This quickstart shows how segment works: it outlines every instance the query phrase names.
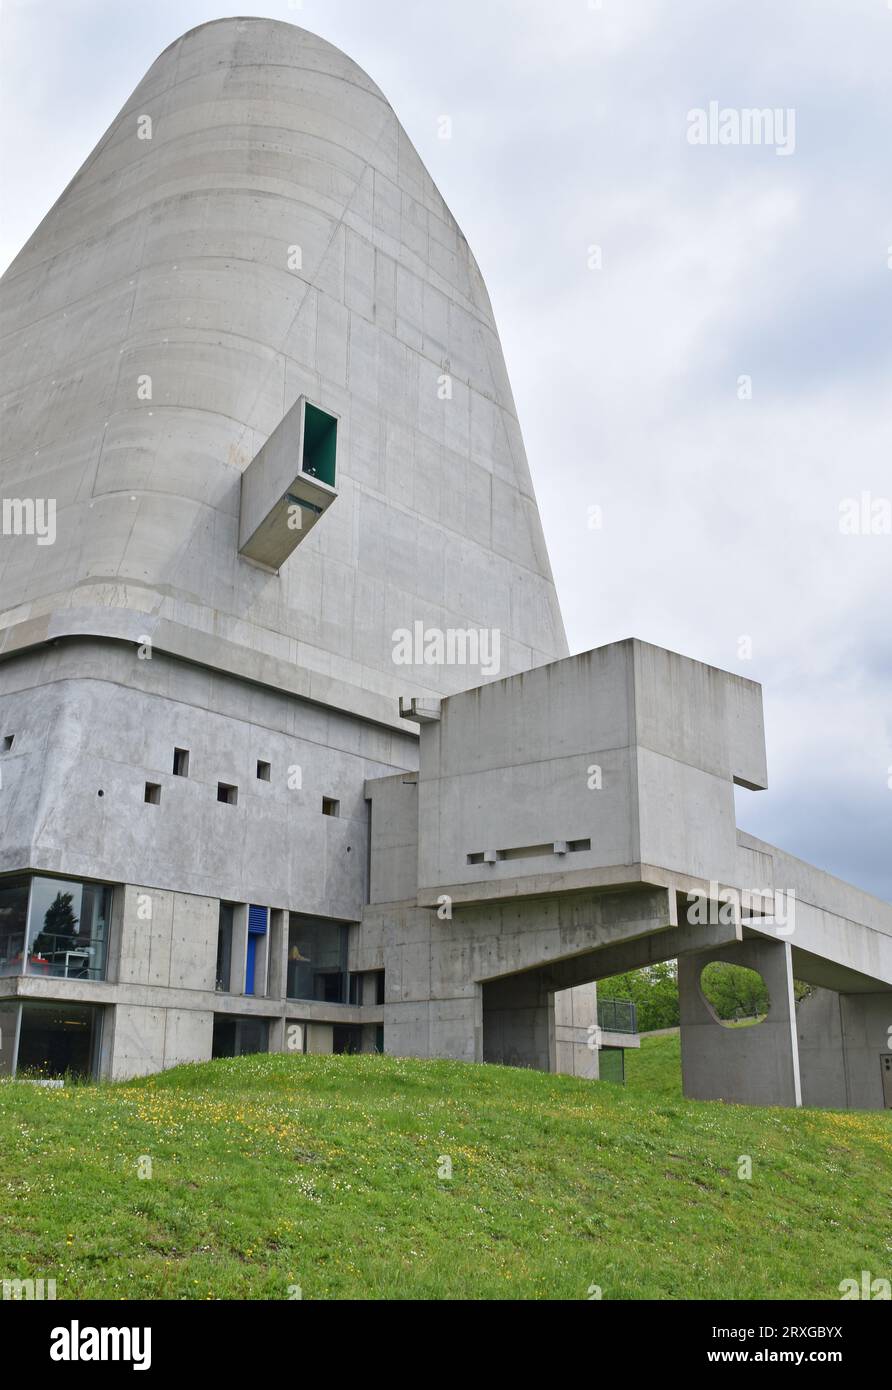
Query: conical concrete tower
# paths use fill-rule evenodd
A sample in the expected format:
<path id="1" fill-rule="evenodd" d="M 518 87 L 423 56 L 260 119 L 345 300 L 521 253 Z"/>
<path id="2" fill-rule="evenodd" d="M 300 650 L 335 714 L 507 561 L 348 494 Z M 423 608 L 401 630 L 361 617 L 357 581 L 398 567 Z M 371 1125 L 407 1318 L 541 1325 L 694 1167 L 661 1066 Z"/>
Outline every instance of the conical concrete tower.
<path id="1" fill-rule="evenodd" d="M 230 19 L 193 29 L 162 54 L 3 279 L 3 495 L 56 499 L 56 540 L 42 549 L 28 536 L 7 536 L 0 554 L 3 625 L 11 642 L 21 621 L 52 620 L 55 630 L 139 635 L 172 624 L 187 656 L 192 632 L 238 649 L 240 661 L 271 657 L 297 669 L 322 697 L 368 710 L 372 693 L 391 703 L 408 689 L 451 693 L 496 673 L 428 660 L 409 672 L 393 662 L 394 630 L 492 628 L 500 633 L 499 675 L 512 674 L 566 653 L 565 640 L 508 379 L 486 289 L 464 238 L 383 94 L 347 56 L 305 31 L 274 21 Z M 240 489 L 244 470 L 302 397 L 337 419 L 337 500 L 321 524 L 270 575 L 240 553 Z"/>

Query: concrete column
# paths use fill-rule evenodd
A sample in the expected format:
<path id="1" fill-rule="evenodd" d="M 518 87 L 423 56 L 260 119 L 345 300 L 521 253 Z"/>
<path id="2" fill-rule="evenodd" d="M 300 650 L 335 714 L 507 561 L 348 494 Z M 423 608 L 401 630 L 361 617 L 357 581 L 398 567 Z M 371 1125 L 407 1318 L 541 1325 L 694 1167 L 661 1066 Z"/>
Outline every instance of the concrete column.
<path id="1" fill-rule="evenodd" d="M 541 972 L 533 971 L 485 983 L 483 987 L 483 1061 L 550 1071 L 556 1070 L 555 1015 L 554 995 L 549 978 Z"/>
<path id="2" fill-rule="evenodd" d="M 721 949 L 681 956 L 678 961 L 682 1074 L 684 1095 L 692 1099 L 717 1099 L 744 1104 L 798 1106 L 802 1104 L 790 943 L 755 937 Z M 728 1028 L 722 1025 L 700 990 L 700 971 L 713 960 L 755 969 L 764 978 L 771 1002 L 768 1015 L 760 1025 Z"/>
<path id="3" fill-rule="evenodd" d="M 360 1002 L 365 1007 L 375 1007 L 377 1003 L 377 972 L 368 971 L 363 974 L 361 982 Z M 362 1029 L 362 1053 L 372 1053 L 376 1052 L 377 1024 L 363 1024 Z"/>
<path id="4" fill-rule="evenodd" d="M 817 989 L 800 1003 L 797 1012 L 797 1025 L 804 1103 L 811 1106 L 873 1110 L 892 1107 L 892 991 L 841 994 L 827 989 Z"/>
<path id="5" fill-rule="evenodd" d="M 310 1054 L 330 1054 L 333 1050 L 333 1025 L 313 1022 L 306 1025 L 306 1052 Z"/>
<path id="6" fill-rule="evenodd" d="M 374 971 L 366 971 L 363 975 L 361 986 L 361 1004 L 365 1007 L 375 1007 L 377 1004 L 377 986 L 378 972 Z"/>
<path id="7" fill-rule="evenodd" d="M 20 1005 L 18 999 L 7 999 L 0 1002 L 0 1076 L 11 1076 L 16 1050 L 20 1016 Z"/>
<path id="8" fill-rule="evenodd" d="M 599 1072 L 597 1017 L 597 986 L 591 983 L 555 992 L 554 999 L 555 1046 L 555 1072 L 598 1080 Z"/>
<path id="9" fill-rule="evenodd" d="M 268 997 L 275 1000 L 284 1000 L 286 996 L 288 933 L 288 914 L 285 910 L 274 909 L 270 911 L 269 936 Z"/>
<path id="10" fill-rule="evenodd" d="M 230 993 L 244 994 L 245 990 L 247 953 L 248 925 L 248 904 L 235 904 L 233 912 L 231 958 Z"/>
<path id="11" fill-rule="evenodd" d="M 274 1018 L 269 1020 L 268 1035 L 268 1052 L 273 1053 L 280 1053 L 287 1050 L 287 1041 L 284 1018 Z"/>

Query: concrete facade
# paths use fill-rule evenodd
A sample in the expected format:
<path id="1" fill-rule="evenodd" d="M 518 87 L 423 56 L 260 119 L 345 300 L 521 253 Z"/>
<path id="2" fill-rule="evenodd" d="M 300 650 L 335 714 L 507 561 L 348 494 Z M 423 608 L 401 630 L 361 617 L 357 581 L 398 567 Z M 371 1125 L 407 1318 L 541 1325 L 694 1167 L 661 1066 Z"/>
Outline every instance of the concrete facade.
<path id="1" fill-rule="evenodd" d="M 365 1050 L 539 1067 L 596 1079 L 601 1051 L 638 1042 L 599 1020 L 596 981 L 656 961 L 679 958 L 687 1094 L 779 1104 L 883 1104 L 877 1033 L 892 996 L 892 909 L 737 830 L 733 787 L 767 785 L 761 690 L 754 683 L 634 640 L 569 656 L 511 391 L 486 289 L 467 243 L 380 90 L 349 58 L 312 34 L 271 20 L 233 19 L 200 26 L 165 50 L 2 280 L 0 303 L 4 377 L 0 599 L 0 1071 L 77 1065 L 113 1079 L 246 1050 Z M 696 983 L 703 959 L 756 959 L 771 978 L 772 1015 L 740 1043 L 711 1017 Z M 789 988 L 793 975 L 839 995 L 839 1047 L 822 1035 L 815 1002 L 795 1022 Z M 771 895 L 797 906 L 791 935 Z"/>

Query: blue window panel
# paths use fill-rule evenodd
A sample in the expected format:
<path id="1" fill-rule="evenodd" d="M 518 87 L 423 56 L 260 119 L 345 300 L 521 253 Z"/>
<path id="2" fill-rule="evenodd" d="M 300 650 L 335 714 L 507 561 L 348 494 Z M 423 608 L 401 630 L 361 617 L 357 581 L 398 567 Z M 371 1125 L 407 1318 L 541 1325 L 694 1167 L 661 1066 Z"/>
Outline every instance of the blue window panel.
<path id="1" fill-rule="evenodd" d="M 250 934 L 259 935 L 265 935 L 267 931 L 268 921 L 268 908 L 263 906 L 251 905 L 249 907 L 248 930 Z"/>
<path id="2" fill-rule="evenodd" d="M 268 907 L 256 905 L 249 905 L 248 932 L 245 981 L 245 995 L 253 995 L 255 991 L 256 956 L 258 940 L 267 933 L 269 913 Z"/>

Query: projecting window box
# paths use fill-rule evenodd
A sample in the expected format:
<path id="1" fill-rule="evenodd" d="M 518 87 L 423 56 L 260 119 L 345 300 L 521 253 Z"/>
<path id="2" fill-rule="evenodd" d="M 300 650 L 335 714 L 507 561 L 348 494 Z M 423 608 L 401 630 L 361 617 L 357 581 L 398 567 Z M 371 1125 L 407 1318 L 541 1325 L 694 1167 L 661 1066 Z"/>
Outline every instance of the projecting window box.
<path id="1" fill-rule="evenodd" d="M 300 396 L 242 474 L 239 535 L 239 555 L 276 572 L 337 498 L 336 480 L 338 464 L 338 417 Z"/>

